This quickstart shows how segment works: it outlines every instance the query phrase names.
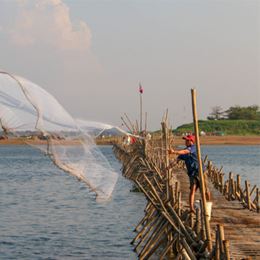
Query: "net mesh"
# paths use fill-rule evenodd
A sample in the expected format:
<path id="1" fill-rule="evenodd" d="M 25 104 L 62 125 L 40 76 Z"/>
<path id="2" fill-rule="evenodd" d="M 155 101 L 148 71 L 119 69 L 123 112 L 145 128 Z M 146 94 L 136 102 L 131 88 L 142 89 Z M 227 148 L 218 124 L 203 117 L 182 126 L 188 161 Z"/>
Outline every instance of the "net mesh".
<path id="1" fill-rule="evenodd" d="M 100 135 L 104 130 L 113 127 L 110 125 L 83 120 L 75 120 L 59 103 L 54 97 L 42 88 L 26 79 L 0 70 L 0 127 L 5 138 L 20 138 L 26 143 L 39 149 L 46 153 L 57 166 L 87 184 L 90 190 L 94 192 L 98 200 L 107 200 L 111 195 L 117 180 L 118 174 L 113 170 L 108 161 L 94 142 L 94 136 Z"/>

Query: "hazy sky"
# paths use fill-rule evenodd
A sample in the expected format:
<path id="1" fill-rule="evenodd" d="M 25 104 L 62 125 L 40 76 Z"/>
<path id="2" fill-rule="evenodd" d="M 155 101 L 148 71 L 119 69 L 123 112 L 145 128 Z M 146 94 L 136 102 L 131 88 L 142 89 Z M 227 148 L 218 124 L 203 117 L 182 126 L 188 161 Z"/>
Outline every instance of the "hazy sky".
<path id="1" fill-rule="evenodd" d="M 148 125 L 151 130 L 159 128 L 163 113 L 168 107 L 171 122 L 174 127 L 192 120 L 190 89 L 196 87 L 198 94 L 198 112 L 201 119 L 205 118 L 217 104 L 225 109 L 233 105 L 247 106 L 260 103 L 260 1 L 246 0 L 210 0 L 206 1 L 186 0 L 70 0 L 0 0 L 0 68 L 31 80 L 44 88 L 56 97 L 72 116 L 117 125 L 121 124 L 120 118 L 125 111 L 133 120 L 139 117 L 139 100 L 138 85 L 140 80 L 144 89 L 143 99 L 144 110 L 148 112 Z"/>

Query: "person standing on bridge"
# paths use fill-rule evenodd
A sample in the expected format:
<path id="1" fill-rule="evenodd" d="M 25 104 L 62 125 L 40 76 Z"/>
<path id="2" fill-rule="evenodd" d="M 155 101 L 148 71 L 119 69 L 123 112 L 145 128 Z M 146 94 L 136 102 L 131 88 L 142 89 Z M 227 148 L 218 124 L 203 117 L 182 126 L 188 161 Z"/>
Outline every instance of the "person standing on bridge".
<path id="1" fill-rule="evenodd" d="M 195 136 L 193 135 L 188 135 L 182 138 L 186 141 L 185 142 L 186 148 L 182 150 L 177 150 L 169 149 L 169 154 L 174 154 L 178 155 L 177 160 L 183 160 L 185 163 L 187 169 L 187 173 L 189 177 L 190 183 L 190 189 L 189 200 L 190 208 L 191 212 L 195 213 L 194 205 L 195 193 L 198 188 L 200 188 L 199 173 L 199 165 L 198 161 L 196 148 L 195 143 Z M 206 191 L 206 199 L 209 200 L 210 198 L 210 193 L 207 188 Z"/>

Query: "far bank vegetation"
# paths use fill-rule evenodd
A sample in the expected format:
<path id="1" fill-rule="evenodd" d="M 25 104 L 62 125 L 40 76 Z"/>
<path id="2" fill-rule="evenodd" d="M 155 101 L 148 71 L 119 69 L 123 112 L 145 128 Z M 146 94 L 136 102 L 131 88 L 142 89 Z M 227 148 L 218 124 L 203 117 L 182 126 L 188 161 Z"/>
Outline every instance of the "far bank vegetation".
<path id="1" fill-rule="evenodd" d="M 213 107 L 211 112 L 207 118 L 209 120 L 199 120 L 199 127 L 203 134 L 212 135 L 260 135 L 260 115 L 259 106 L 255 105 L 246 107 L 236 106 L 229 107 L 229 109 L 224 111 L 221 106 L 217 106 Z M 193 132 L 193 123 L 180 125 L 174 132 L 179 135 L 188 133 Z"/>

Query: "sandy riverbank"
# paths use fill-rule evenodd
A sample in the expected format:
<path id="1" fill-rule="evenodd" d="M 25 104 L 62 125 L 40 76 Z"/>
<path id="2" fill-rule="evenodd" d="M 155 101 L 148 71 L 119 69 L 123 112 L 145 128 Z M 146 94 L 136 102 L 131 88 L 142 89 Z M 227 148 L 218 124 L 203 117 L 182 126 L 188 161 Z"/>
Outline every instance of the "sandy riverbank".
<path id="1" fill-rule="evenodd" d="M 201 145 L 260 145 L 260 136 L 201 136 L 200 139 Z M 21 145 L 25 144 L 25 140 L 17 138 L 15 139 L 11 138 L 13 139 L 4 140 L 0 140 L 0 145 Z M 98 145 L 109 145 L 118 140 L 120 138 L 111 137 L 113 138 L 110 138 L 98 139 L 97 142 Z M 74 145 L 79 144 L 80 141 L 74 140 L 64 140 L 60 142 L 57 143 L 64 145 Z M 32 140 L 28 141 L 27 139 L 26 143 L 34 145 L 41 145 L 46 144 L 46 141 L 42 140 Z M 176 145 L 183 145 L 184 141 L 181 136 L 175 136 L 174 143 Z"/>
<path id="2" fill-rule="evenodd" d="M 43 140 L 35 139 L 37 140 L 27 140 L 19 138 L 12 138 L 10 139 L 0 140 L 0 145 L 22 145 L 26 144 L 31 145 L 46 145 L 47 143 L 47 141 Z M 75 145 L 80 144 L 80 140 L 61 140 L 56 142 L 58 143 L 56 144 L 63 145 Z M 54 140 L 53 144 L 55 142 Z"/>
<path id="3" fill-rule="evenodd" d="M 260 145 L 260 136 L 202 136 L 201 135 L 200 140 L 201 145 Z M 180 138 L 179 136 L 177 137 L 175 137 L 175 143 L 178 145 L 185 143 L 181 136 Z"/>
<path id="4" fill-rule="evenodd" d="M 260 145 L 260 136 L 202 136 L 201 135 L 200 140 L 201 145 Z M 97 142 L 100 145 L 104 145 L 113 143 L 114 140 L 115 142 L 115 138 L 105 138 L 103 139 L 98 139 Z M 174 139 L 174 145 L 183 145 L 184 141 L 181 136 L 175 136 Z"/>

